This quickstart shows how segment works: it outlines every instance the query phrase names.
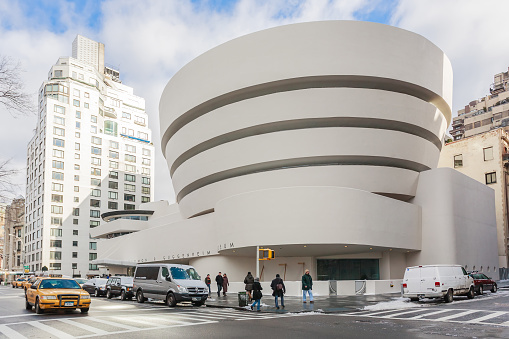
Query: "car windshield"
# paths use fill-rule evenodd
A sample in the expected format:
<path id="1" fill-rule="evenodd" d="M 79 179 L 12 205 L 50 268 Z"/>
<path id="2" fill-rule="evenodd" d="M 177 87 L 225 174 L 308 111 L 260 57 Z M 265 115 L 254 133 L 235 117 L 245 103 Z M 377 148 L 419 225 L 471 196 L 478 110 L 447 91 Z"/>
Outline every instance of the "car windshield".
<path id="1" fill-rule="evenodd" d="M 476 279 L 483 279 L 483 276 L 480 274 L 473 274 L 473 278 Z"/>
<path id="2" fill-rule="evenodd" d="M 194 280 L 201 280 L 201 278 L 198 274 L 194 268 L 190 268 L 186 270 L 186 271 L 193 281 Z"/>
<path id="3" fill-rule="evenodd" d="M 87 282 L 89 280 L 85 279 L 76 279 L 74 280 L 80 284 L 83 284 Z"/>
<path id="4" fill-rule="evenodd" d="M 62 279 L 47 279 L 42 281 L 39 288 L 42 289 L 79 289 L 81 288 L 79 284 L 74 280 L 68 279 L 70 280 Z"/>
<path id="5" fill-rule="evenodd" d="M 121 280 L 122 284 L 133 284 L 133 278 L 131 277 L 122 277 Z"/>

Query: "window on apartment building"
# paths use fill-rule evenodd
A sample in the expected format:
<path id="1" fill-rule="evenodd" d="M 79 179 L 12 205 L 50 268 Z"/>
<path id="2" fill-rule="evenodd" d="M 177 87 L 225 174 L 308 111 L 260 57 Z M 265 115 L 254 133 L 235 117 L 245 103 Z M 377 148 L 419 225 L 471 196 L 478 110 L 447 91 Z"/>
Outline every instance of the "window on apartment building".
<path id="1" fill-rule="evenodd" d="M 88 92 L 84 92 L 84 96 L 85 98 L 89 98 L 89 93 Z"/>
<path id="2" fill-rule="evenodd" d="M 60 226 L 62 225 L 62 218 L 60 217 L 51 217 L 51 225 L 55 225 Z"/>
<path id="3" fill-rule="evenodd" d="M 150 187 L 148 187 L 142 186 L 142 194 L 150 194 Z"/>
<path id="4" fill-rule="evenodd" d="M 91 130 L 90 130 L 92 134 L 97 134 L 97 127 L 95 126 L 91 126 Z"/>
<path id="5" fill-rule="evenodd" d="M 97 259 L 97 253 L 89 253 L 89 260 L 93 260 Z"/>
<path id="6" fill-rule="evenodd" d="M 136 180 L 136 179 L 135 175 L 127 174 L 124 175 L 124 180 L 130 182 L 135 182 Z"/>
<path id="7" fill-rule="evenodd" d="M 53 134 L 60 136 L 65 136 L 65 130 L 61 128 L 55 127 L 53 129 Z"/>
<path id="8" fill-rule="evenodd" d="M 63 195 L 53 194 L 51 196 L 51 200 L 52 202 L 63 203 Z"/>
<path id="9" fill-rule="evenodd" d="M 492 173 L 486 173 L 485 176 L 486 180 L 486 184 L 491 184 L 496 183 L 496 173 L 494 172 L 490 172 Z"/>
<path id="10" fill-rule="evenodd" d="M 51 228 L 50 231 L 50 236 L 54 236 L 61 237 L 62 235 L 62 229 L 58 228 Z"/>
<path id="11" fill-rule="evenodd" d="M 80 170 L 80 165 L 78 164 L 74 164 L 74 169 L 76 170 Z"/>
<path id="12" fill-rule="evenodd" d="M 141 202 L 144 203 L 150 202 L 150 197 L 142 196 L 141 198 Z"/>
<path id="13" fill-rule="evenodd" d="M 53 160 L 52 163 L 52 167 L 58 169 L 64 169 L 64 162 L 60 161 Z"/>
<path id="14" fill-rule="evenodd" d="M 125 164 L 125 171 L 130 172 L 131 172 L 135 173 L 136 171 L 136 166 L 133 165 Z"/>
<path id="15" fill-rule="evenodd" d="M 102 153 L 102 152 L 101 148 L 95 147 L 92 146 L 91 148 L 91 152 L 92 154 L 101 155 Z"/>
<path id="16" fill-rule="evenodd" d="M 79 220 L 77 219 L 73 219 L 73 225 L 78 225 Z"/>
<path id="17" fill-rule="evenodd" d="M 58 116 L 54 116 L 54 123 L 60 125 L 65 126 L 65 118 Z"/>
<path id="18" fill-rule="evenodd" d="M 92 188 L 91 193 L 90 195 L 94 197 L 100 197 L 101 195 L 101 190 L 99 189 L 93 189 Z"/>
<path id="19" fill-rule="evenodd" d="M 148 134 L 144 132 L 138 132 L 138 138 L 143 140 L 147 140 L 148 142 L 149 137 L 148 139 Z"/>
<path id="20" fill-rule="evenodd" d="M 79 181 L 80 179 L 79 175 L 74 175 L 74 181 Z"/>
<path id="21" fill-rule="evenodd" d="M 100 208 L 100 205 L 101 201 L 99 200 L 94 199 L 90 199 L 90 206 L 92 207 L 96 207 Z"/>
<path id="22" fill-rule="evenodd" d="M 76 138 L 80 138 L 80 132 L 75 132 L 75 136 Z"/>
<path id="23" fill-rule="evenodd" d="M 52 155 L 57 158 L 64 158 L 64 151 L 60 150 L 53 150 Z"/>
<path id="24" fill-rule="evenodd" d="M 494 160 L 493 159 L 493 147 L 483 148 L 484 161 Z"/>
<path id="25" fill-rule="evenodd" d="M 124 210 L 135 210 L 135 205 L 133 204 L 124 204 Z"/>
<path id="26" fill-rule="evenodd" d="M 76 99 L 73 99 L 73 106 L 78 107 L 80 107 L 80 101 Z"/>
<path id="27" fill-rule="evenodd" d="M 73 247 L 77 247 L 78 245 L 78 241 L 72 241 L 72 245 Z"/>
<path id="28" fill-rule="evenodd" d="M 119 167 L 119 163 L 115 161 L 109 161 L 109 168 L 116 169 L 120 168 Z"/>
<path id="29" fill-rule="evenodd" d="M 50 251 L 50 259 L 53 260 L 61 260 L 61 252 L 59 251 Z"/>
<path id="30" fill-rule="evenodd" d="M 101 180 L 96 178 L 92 178 L 91 181 L 91 185 L 94 186 L 100 187 L 101 185 Z"/>
<path id="31" fill-rule="evenodd" d="M 52 174 L 52 178 L 55 180 L 64 180 L 64 173 L 58 172 L 53 171 Z"/>
<path id="32" fill-rule="evenodd" d="M 135 192 L 136 190 L 136 186 L 131 184 L 126 184 L 128 183 L 124 184 L 124 190 L 128 192 Z"/>
<path id="33" fill-rule="evenodd" d="M 109 152 L 109 156 L 110 158 L 119 159 L 119 153 L 115 151 L 111 151 L 111 149 Z"/>
<path id="34" fill-rule="evenodd" d="M 150 156 L 151 152 L 149 149 L 144 149 L 143 147 L 142 152 L 142 154 L 145 156 Z"/>
<path id="35" fill-rule="evenodd" d="M 73 201 L 76 203 L 79 203 L 79 197 L 73 197 Z"/>
<path id="36" fill-rule="evenodd" d="M 75 124 L 76 129 L 80 129 L 81 127 L 81 123 L 77 121 Z"/>
<path id="37" fill-rule="evenodd" d="M 72 258 L 77 258 L 78 257 L 78 253 L 76 252 L 72 252 Z"/>
<path id="38" fill-rule="evenodd" d="M 50 247 L 54 247 L 61 248 L 62 246 L 62 240 L 50 240 Z"/>
<path id="39" fill-rule="evenodd" d="M 75 150 L 78 150 L 79 152 L 80 148 L 80 143 L 75 143 Z"/>
<path id="40" fill-rule="evenodd" d="M 77 230 L 73 230 L 73 235 L 79 235 L 79 231 Z"/>
<path id="41" fill-rule="evenodd" d="M 55 138 L 53 138 L 53 145 L 59 147 L 65 147 L 65 141 L 61 139 Z"/>
<path id="42" fill-rule="evenodd" d="M 57 78 L 61 78 L 62 76 L 62 70 L 55 70 L 54 73 L 54 77 Z"/>
<path id="43" fill-rule="evenodd" d="M 91 228 L 92 228 L 96 227 L 100 225 L 100 221 L 90 220 L 90 224 L 89 224 Z"/>
<path id="44" fill-rule="evenodd" d="M 150 168 L 142 167 L 142 174 L 150 175 Z"/>
<path id="45" fill-rule="evenodd" d="M 73 96 L 78 97 L 80 97 L 80 90 L 76 89 L 74 89 L 73 92 Z"/>
<path id="46" fill-rule="evenodd" d="M 97 243 L 95 242 L 90 242 L 89 245 L 89 249 L 92 250 L 97 250 Z"/>
<path id="47" fill-rule="evenodd" d="M 462 154 L 458 154 L 460 155 L 455 155 L 454 158 L 454 168 L 462 167 L 463 165 L 463 158 Z"/>
<path id="48" fill-rule="evenodd" d="M 111 189 L 118 189 L 118 182 L 113 181 L 109 181 L 108 186 Z"/>
<path id="49" fill-rule="evenodd" d="M 136 162 L 136 156 L 128 154 L 125 154 L 125 161 L 132 162 Z"/>
<path id="50" fill-rule="evenodd" d="M 101 169 L 95 168 L 91 168 L 91 175 L 95 175 L 100 176 L 101 174 Z"/>
<path id="51" fill-rule="evenodd" d="M 122 118 L 129 119 L 131 119 L 131 114 L 126 112 L 122 112 Z"/>
<path id="52" fill-rule="evenodd" d="M 109 178 L 112 179 L 118 179 L 118 172 L 114 171 L 110 171 L 109 174 Z"/>
<path id="53" fill-rule="evenodd" d="M 90 217 L 99 218 L 100 216 L 100 210 L 90 210 Z"/>
<path id="54" fill-rule="evenodd" d="M 79 208 L 73 208 L 72 215 L 75 216 L 79 216 Z"/>
<path id="55" fill-rule="evenodd" d="M 63 214 L 63 207 L 61 206 L 51 205 L 51 213 L 58 214 Z"/>
<path id="56" fill-rule="evenodd" d="M 93 115 L 91 115 L 91 122 L 93 123 L 97 123 L 97 116 Z"/>
<path id="57" fill-rule="evenodd" d="M 74 192 L 79 192 L 79 186 L 74 186 Z"/>
<path id="58" fill-rule="evenodd" d="M 115 141 L 110 141 L 110 148 L 114 149 L 118 149 L 119 147 L 119 143 Z"/>
<path id="59" fill-rule="evenodd" d="M 89 269 L 90 271 L 94 271 L 99 270 L 98 265 L 94 264 L 89 264 Z"/>
<path id="60" fill-rule="evenodd" d="M 89 103 L 85 102 L 84 104 L 84 108 L 88 109 L 89 107 Z"/>
<path id="61" fill-rule="evenodd" d="M 72 270 L 77 269 L 77 263 L 72 263 L 72 267 L 70 268 L 74 269 Z"/>
<path id="62" fill-rule="evenodd" d="M 128 152 L 135 153 L 136 151 L 136 147 L 132 145 L 127 145 L 126 143 L 125 148 L 125 150 Z"/>
<path id="63" fill-rule="evenodd" d="M 74 159 L 75 158 L 76 159 L 80 159 L 80 154 L 79 153 L 75 153 Z"/>
<path id="64" fill-rule="evenodd" d="M 100 145 L 102 144 L 102 138 L 93 136 L 91 137 L 91 141 L 93 144 Z"/>
<path id="65" fill-rule="evenodd" d="M 76 111 L 76 117 L 77 119 L 81 119 L 81 112 L 80 111 Z"/>
<path id="66" fill-rule="evenodd" d="M 108 209 L 116 209 L 114 210 L 118 209 L 118 203 L 116 202 L 109 201 L 108 204 Z"/>
<path id="67" fill-rule="evenodd" d="M 91 160 L 91 164 L 99 166 L 101 165 L 101 159 L 99 158 L 92 157 Z"/>
<path id="68" fill-rule="evenodd" d="M 150 183 L 150 178 L 148 177 L 144 177 L 140 178 L 142 179 L 142 184 L 146 184 L 149 185 Z"/>
<path id="69" fill-rule="evenodd" d="M 65 107 L 56 105 L 54 105 L 54 112 L 61 114 L 64 114 L 65 116 Z"/>
<path id="70" fill-rule="evenodd" d="M 61 270 L 61 263 L 50 263 L 50 265 L 49 269 L 52 270 Z"/>
<path id="71" fill-rule="evenodd" d="M 118 192 L 114 192 L 110 191 L 108 193 L 108 198 L 111 199 L 118 199 Z"/>
<path id="72" fill-rule="evenodd" d="M 144 158 L 142 159 L 142 163 L 143 165 L 147 165 L 149 166 L 151 164 L 150 159 L 146 158 Z"/>

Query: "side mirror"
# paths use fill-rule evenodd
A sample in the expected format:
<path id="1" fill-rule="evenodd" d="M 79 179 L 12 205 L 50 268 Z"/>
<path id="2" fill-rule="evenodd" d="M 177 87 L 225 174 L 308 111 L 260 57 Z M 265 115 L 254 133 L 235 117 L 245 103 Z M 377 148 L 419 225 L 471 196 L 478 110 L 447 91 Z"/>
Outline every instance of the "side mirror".
<path id="1" fill-rule="evenodd" d="M 38 288 L 34 285 L 31 285 L 30 289 L 36 289 Z"/>
<path id="2" fill-rule="evenodd" d="M 97 284 L 93 283 L 94 286 Z"/>
<path id="3" fill-rule="evenodd" d="M 165 280 L 166 278 L 166 282 L 167 281 L 171 282 L 171 278 L 168 274 L 168 276 L 166 276 Z"/>

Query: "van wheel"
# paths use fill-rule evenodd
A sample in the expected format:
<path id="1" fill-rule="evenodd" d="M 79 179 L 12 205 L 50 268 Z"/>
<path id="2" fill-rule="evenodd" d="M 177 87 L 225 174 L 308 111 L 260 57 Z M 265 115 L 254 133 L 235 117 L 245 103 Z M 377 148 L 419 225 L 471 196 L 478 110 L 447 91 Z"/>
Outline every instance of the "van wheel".
<path id="1" fill-rule="evenodd" d="M 483 293 L 483 287 L 484 286 L 480 285 L 477 292 L 478 295 L 482 295 Z"/>
<path id="2" fill-rule="evenodd" d="M 453 300 L 453 290 L 451 289 L 449 289 L 444 297 L 444 301 L 447 303 L 451 303 Z"/>
<path id="3" fill-rule="evenodd" d="M 27 299 L 26 300 L 26 310 L 32 310 L 32 306 L 30 305 Z"/>
<path id="4" fill-rule="evenodd" d="M 143 303 L 145 300 L 143 294 L 144 293 L 140 290 L 138 290 L 136 294 L 136 299 L 138 303 Z"/>
<path id="5" fill-rule="evenodd" d="M 472 287 L 470 287 L 470 289 L 468 293 L 467 294 L 467 298 L 469 299 L 473 299 L 475 296 L 474 288 Z"/>
<path id="6" fill-rule="evenodd" d="M 41 314 L 43 313 L 43 309 L 41 309 L 39 303 L 39 299 L 37 299 L 35 305 L 35 311 L 37 314 Z"/>
<path id="7" fill-rule="evenodd" d="M 126 293 L 124 289 L 123 291 L 122 289 L 121 294 L 120 296 L 122 301 L 124 301 L 128 298 L 126 298 Z"/>
<path id="8" fill-rule="evenodd" d="M 492 293 L 496 293 L 497 291 L 497 285 L 493 285 L 493 286 L 491 290 Z"/>
<path id="9" fill-rule="evenodd" d="M 176 299 L 173 293 L 169 292 L 166 299 L 166 305 L 167 303 L 168 307 L 175 307 L 177 302 L 176 303 Z"/>
<path id="10" fill-rule="evenodd" d="M 419 298 L 415 297 L 411 298 L 410 297 L 410 301 L 416 302 L 414 301 L 419 301 Z"/>
<path id="11" fill-rule="evenodd" d="M 101 296 L 100 295 L 99 292 L 100 291 L 96 288 L 94 292 L 94 296 L 97 297 Z"/>
<path id="12" fill-rule="evenodd" d="M 111 291 L 112 290 L 108 289 L 106 297 L 108 298 L 106 299 L 111 299 L 112 298 Z"/>

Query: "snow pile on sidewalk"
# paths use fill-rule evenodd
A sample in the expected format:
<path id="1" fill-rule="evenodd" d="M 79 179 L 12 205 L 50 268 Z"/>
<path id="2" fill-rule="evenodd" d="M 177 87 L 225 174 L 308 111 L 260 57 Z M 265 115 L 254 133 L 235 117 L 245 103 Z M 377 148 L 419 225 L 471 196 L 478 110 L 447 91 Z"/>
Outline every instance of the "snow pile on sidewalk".
<path id="1" fill-rule="evenodd" d="M 374 305 L 365 306 L 362 310 L 377 311 L 399 309 L 426 307 L 423 304 L 415 302 L 410 302 L 409 298 L 398 297 L 400 298 L 394 298 L 393 300 L 379 303 Z"/>

